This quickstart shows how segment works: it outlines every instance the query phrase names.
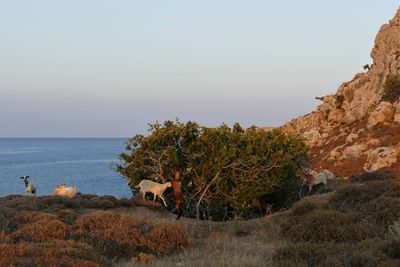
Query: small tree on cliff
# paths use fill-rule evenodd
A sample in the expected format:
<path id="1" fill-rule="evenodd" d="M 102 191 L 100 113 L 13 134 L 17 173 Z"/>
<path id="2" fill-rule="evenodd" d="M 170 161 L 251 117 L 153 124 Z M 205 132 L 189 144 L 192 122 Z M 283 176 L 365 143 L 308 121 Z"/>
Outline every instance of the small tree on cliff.
<path id="1" fill-rule="evenodd" d="M 398 100 L 399 100 L 400 94 L 400 75 L 394 74 L 390 74 L 387 78 L 385 83 L 384 85 L 384 89 L 382 97 L 383 102 L 384 101 L 390 102 L 392 103 Z"/>
<path id="2" fill-rule="evenodd" d="M 259 204 L 257 199 L 260 195 L 288 188 L 297 181 L 294 174 L 307 156 L 306 146 L 303 141 L 291 135 L 285 134 L 278 130 L 267 132 L 259 130 L 253 127 L 244 131 L 238 123 L 231 128 L 224 124 L 216 128 L 199 127 L 197 123 L 189 122 L 185 124 L 178 121 L 166 121 L 163 125 L 157 124 L 150 125 L 149 136 L 136 135 L 126 143 L 126 151 L 119 156 L 123 164 L 117 166 L 117 170 L 124 178 L 128 180 L 131 187 L 135 185 L 142 179 L 151 179 L 165 182 L 173 177 L 172 166 L 178 166 L 182 174 L 186 200 L 186 215 L 199 218 L 210 217 L 218 219 L 240 216 L 251 217 L 258 213 Z"/>

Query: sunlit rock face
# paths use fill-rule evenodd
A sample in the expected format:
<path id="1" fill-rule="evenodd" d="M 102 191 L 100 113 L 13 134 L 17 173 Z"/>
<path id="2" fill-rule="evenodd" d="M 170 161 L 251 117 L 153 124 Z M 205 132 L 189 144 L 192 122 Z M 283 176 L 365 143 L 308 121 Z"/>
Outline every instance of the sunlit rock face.
<path id="1" fill-rule="evenodd" d="M 344 176 L 350 175 L 354 172 L 370 171 L 387 167 L 397 167 L 398 163 L 398 152 L 400 145 L 400 102 L 391 103 L 381 101 L 385 82 L 390 74 L 400 74 L 400 8 L 394 18 L 382 26 L 375 39 L 375 44 L 371 54 L 373 62 L 371 66 L 365 66 L 365 72 L 356 74 L 352 80 L 341 85 L 335 94 L 324 96 L 321 103 L 315 111 L 295 119 L 282 126 L 284 130 L 303 136 L 309 144 L 314 168 L 336 170 L 337 174 Z M 384 152 L 379 152 L 382 148 L 386 148 Z"/>

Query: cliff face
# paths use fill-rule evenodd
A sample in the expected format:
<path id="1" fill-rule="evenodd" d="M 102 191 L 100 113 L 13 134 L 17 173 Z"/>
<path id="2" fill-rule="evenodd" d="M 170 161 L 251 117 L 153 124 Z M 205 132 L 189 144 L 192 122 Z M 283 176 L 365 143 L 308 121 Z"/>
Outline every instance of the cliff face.
<path id="1" fill-rule="evenodd" d="M 400 150 L 400 103 L 381 102 L 384 84 L 389 74 L 400 74 L 400 8 L 395 17 L 386 24 L 382 26 L 375 40 L 375 45 L 371 53 L 373 63 L 366 72 L 356 74 L 352 81 L 343 83 L 334 95 L 323 96 L 323 102 L 314 112 L 297 118 L 287 123 L 282 127 L 287 131 L 302 135 L 309 142 L 314 168 L 318 169 L 325 168 L 335 171 L 337 175 L 345 176 L 364 171 L 372 171 L 387 167 L 396 167 Z"/>

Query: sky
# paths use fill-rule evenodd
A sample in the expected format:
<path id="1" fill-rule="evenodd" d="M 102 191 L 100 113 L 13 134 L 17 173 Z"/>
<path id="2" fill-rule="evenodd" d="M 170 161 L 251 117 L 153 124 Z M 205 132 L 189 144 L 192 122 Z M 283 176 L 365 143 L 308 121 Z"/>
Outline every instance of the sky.
<path id="1" fill-rule="evenodd" d="M 214 127 L 224 122 L 231 126 L 235 121 L 244 126 L 278 126 L 298 116 L 314 110 L 319 103 L 314 97 L 334 93 L 341 83 L 352 79 L 356 73 L 363 71 L 362 66 L 371 62 L 370 54 L 374 39 L 381 25 L 393 17 L 399 5 L 399 1 L 389 0 L 286 1 L 264 0 L 211 0 L 194 1 L 184 0 L 125 0 L 106 1 L 98 0 L 46 0 L 0 0 L 0 137 L 127 137 L 146 132 L 149 123 L 167 120 L 195 121 L 205 126 Z"/>

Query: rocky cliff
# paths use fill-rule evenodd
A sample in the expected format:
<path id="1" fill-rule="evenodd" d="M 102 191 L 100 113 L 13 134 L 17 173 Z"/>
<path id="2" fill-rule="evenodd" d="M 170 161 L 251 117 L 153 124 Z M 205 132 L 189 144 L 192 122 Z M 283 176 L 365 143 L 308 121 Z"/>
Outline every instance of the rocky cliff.
<path id="1" fill-rule="evenodd" d="M 310 143 L 312 162 L 315 169 L 321 169 L 325 168 L 333 170 L 338 176 L 346 176 L 365 171 L 372 171 L 384 168 L 390 168 L 394 171 L 400 168 L 398 159 L 400 154 L 400 102 L 390 103 L 381 100 L 386 79 L 391 74 L 400 74 L 400 8 L 395 17 L 386 24 L 382 26 L 375 40 L 375 45 L 371 53 L 373 64 L 366 67 L 366 72 L 356 74 L 352 81 L 343 83 L 335 94 L 324 96 L 321 104 L 314 112 L 297 118 L 287 123 L 282 127 L 287 131 L 293 132 L 303 136 Z"/>

